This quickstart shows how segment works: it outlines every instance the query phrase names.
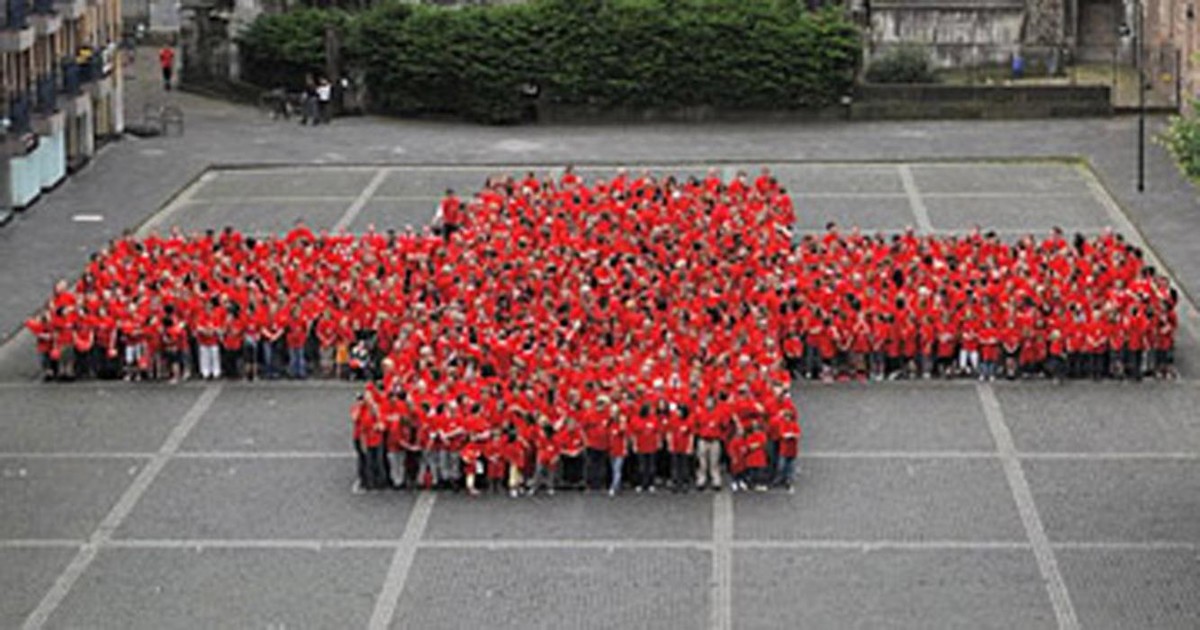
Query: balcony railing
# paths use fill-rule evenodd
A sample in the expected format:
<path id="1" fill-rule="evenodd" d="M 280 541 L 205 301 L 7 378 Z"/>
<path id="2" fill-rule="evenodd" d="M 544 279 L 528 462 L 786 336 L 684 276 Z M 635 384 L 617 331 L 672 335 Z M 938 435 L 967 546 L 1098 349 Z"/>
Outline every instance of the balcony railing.
<path id="1" fill-rule="evenodd" d="M 64 94 L 71 96 L 75 96 L 79 94 L 81 84 L 80 69 L 73 58 L 63 58 L 60 64 L 62 80 L 61 87 Z"/>
<path id="2" fill-rule="evenodd" d="M 24 93 L 19 93 L 9 98 L 8 105 L 9 133 L 16 135 L 28 133 L 31 129 L 30 110 L 30 100 L 28 95 Z"/>
<path id="3" fill-rule="evenodd" d="M 85 62 L 76 64 L 78 68 L 80 82 L 85 83 L 99 80 L 104 77 L 103 66 L 103 60 L 99 52 L 94 52 Z"/>
<path id="4" fill-rule="evenodd" d="M 0 28 L 6 29 L 19 30 L 24 29 L 28 27 L 28 0 L 3 0 L 4 10 L 3 19 L 0 23 Z"/>
<path id="5" fill-rule="evenodd" d="M 49 73 L 38 78 L 35 84 L 35 101 L 34 110 L 37 115 L 48 116 L 54 113 L 57 108 L 57 78 L 54 73 Z"/>

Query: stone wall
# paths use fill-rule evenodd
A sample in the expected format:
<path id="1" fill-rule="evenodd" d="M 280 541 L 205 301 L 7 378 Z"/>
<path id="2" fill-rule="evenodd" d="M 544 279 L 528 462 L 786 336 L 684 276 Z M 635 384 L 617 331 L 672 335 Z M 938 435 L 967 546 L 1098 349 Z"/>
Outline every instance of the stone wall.
<path id="1" fill-rule="evenodd" d="M 1000 0 L 989 2 L 936 2 L 916 0 L 888 1 L 871 5 L 870 45 L 872 57 L 881 54 L 897 44 L 917 44 L 927 46 L 935 66 L 939 68 L 1006 64 L 1024 39 L 1025 23 L 1025 6 L 1022 0 Z"/>

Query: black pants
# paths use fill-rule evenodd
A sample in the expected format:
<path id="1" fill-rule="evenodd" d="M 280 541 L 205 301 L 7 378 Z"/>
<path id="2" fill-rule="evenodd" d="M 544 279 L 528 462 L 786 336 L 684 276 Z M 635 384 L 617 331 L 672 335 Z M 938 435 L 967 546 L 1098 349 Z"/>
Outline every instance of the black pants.
<path id="1" fill-rule="evenodd" d="M 583 456 L 562 456 L 559 469 L 560 473 L 559 479 L 561 484 L 566 487 L 575 487 L 583 484 L 584 480 L 584 465 Z"/>
<path id="2" fill-rule="evenodd" d="M 161 67 L 164 90 L 170 90 L 172 81 L 173 71 L 172 67 Z"/>
<path id="3" fill-rule="evenodd" d="M 383 489 L 389 487 L 385 466 L 386 464 L 386 448 L 382 442 L 380 445 L 368 448 L 367 453 L 367 466 L 368 470 L 367 475 L 369 483 L 366 487 L 369 489 Z"/>
<path id="4" fill-rule="evenodd" d="M 606 476 L 609 468 L 607 452 L 602 450 L 589 448 L 585 452 L 585 473 L 587 488 L 591 490 L 600 490 L 606 487 Z"/>
<path id="5" fill-rule="evenodd" d="M 367 454 L 359 440 L 355 439 L 353 444 L 357 457 L 357 471 L 360 488 L 366 489 L 370 487 L 370 479 L 368 475 L 369 466 Z"/>
<path id="6" fill-rule="evenodd" d="M 671 473 L 672 483 L 675 489 L 686 490 L 690 488 L 690 483 L 691 455 L 682 453 L 671 453 Z"/>
<path id="7" fill-rule="evenodd" d="M 640 453 L 635 456 L 637 457 L 639 477 L 638 482 L 639 487 L 644 488 L 648 488 L 652 487 L 654 482 L 656 462 L 654 453 Z"/>

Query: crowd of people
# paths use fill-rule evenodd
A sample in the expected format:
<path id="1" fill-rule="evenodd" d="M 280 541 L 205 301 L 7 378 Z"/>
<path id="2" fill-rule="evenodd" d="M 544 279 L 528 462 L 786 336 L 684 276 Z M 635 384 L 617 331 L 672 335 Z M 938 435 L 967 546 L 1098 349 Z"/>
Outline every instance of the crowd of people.
<path id="1" fill-rule="evenodd" d="M 628 465 L 637 488 L 653 490 L 656 478 L 670 479 L 672 488 L 719 485 L 723 466 L 739 486 L 789 485 L 799 427 L 789 388 L 793 376 L 820 380 L 940 377 L 1004 378 L 1171 377 L 1178 293 L 1118 234 L 1068 238 L 1060 231 L 1010 242 L 977 230 L 966 235 L 866 235 L 830 224 L 823 233 L 794 238 L 792 198 L 766 168 L 757 176 L 679 178 L 620 172 L 587 183 L 569 167 L 560 177 L 498 176 L 467 200 L 447 191 L 433 228 L 354 234 L 315 232 L 301 223 L 280 237 L 254 238 L 232 230 L 119 238 L 95 255 L 76 284 L 59 283 L 43 312 L 29 321 L 47 379 L 307 378 L 314 373 L 369 382 L 352 415 L 364 489 L 423 483 L 479 491 L 476 475 L 515 493 L 570 483 L 618 491 Z"/>

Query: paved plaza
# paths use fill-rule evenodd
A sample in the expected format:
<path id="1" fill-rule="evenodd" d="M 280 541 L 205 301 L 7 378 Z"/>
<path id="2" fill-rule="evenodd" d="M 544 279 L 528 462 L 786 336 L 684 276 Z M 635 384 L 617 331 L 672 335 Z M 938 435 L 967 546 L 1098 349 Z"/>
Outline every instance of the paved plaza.
<path id="1" fill-rule="evenodd" d="M 93 628 L 457 628 L 1182 628 L 1200 628 L 1200 390 L 1195 313 L 1190 305 L 1181 311 L 1179 382 L 1014 383 L 934 382 L 793 386 L 805 432 L 796 493 L 595 496 L 572 493 L 537 499 L 408 493 L 350 494 L 355 474 L 347 410 L 359 385 L 333 382 L 42 385 L 32 381 L 32 346 L 19 334 L 0 350 L 0 619 L 0 627 Z M 978 224 L 1011 237 L 1061 228 L 1092 234 L 1110 225 L 1138 243 L 1142 235 L 1086 164 L 1068 161 L 974 162 L 809 162 L 767 161 L 796 199 L 800 232 L 821 230 L 827 221 L 885 231 L 962 232 Z M 312 226 L 357 231 L 425 225 L 442 190 L 475 191 L 489 173 L 558 168 L 545 165 L 313 165 L 201 170 L 137 229 L 237 227 L 252 233 L 276 233 L 302 218 Z M 630 168 L 699 175 L 714 167 L 726 176 L 761 163 L 667 160 L 622 163 Z M 615 164 L 579 164 L 584 176 L 611 174 Z"/>

